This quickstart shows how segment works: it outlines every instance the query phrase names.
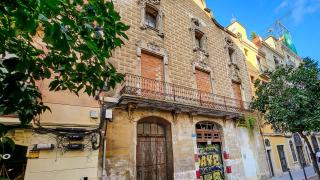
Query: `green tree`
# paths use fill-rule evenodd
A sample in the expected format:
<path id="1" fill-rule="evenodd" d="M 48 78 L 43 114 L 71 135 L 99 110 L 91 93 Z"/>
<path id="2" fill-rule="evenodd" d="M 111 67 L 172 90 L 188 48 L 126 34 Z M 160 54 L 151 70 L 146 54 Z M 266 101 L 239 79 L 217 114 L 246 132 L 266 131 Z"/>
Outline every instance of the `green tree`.
<path id="1" fill-rule="evenodd" d="M 254 32 L 251 32 L 251 40 L 254 40 L 257 36 L 258 35 Z"/>
<path id="2" fill-rule="evenodd" d="M 260 112 L 264 113 L 267 123 L 271 124 L 272 128 L 280 132 L 298 133 L 306 142 L 311 154 L 313 164 L 319 177 L 320 177 L 319 167 L 316 160 L 316 156 L 314 152 L 307 136 L 313 132 L 320 132 L 320 70 L 318 64 L 313 60 L 309 58 L 305 58 L 303 63 L 298 68 L 288 67 L 281 67 L 277 69 L 269 74 L 270 80 L 264 84 L 259 81 L 255 81 L 256 95 L 252 103 L 252 107 Z"/>
<path id="3" fill-rule="evenodd" d="M 49 90 L 54 91 L 67 90 L 78 95 L 81 90 L 91 96 L 100 91 L 106 86 L 114 87 L 123 80 L 123 75 L 117 72 L 115 68 L 106 60 L 111 57 L 114 49 L 124 44 L 123 40 L 128 38 L 124 32 L 130 28 L 119 20 L 121 20 L 119 13 L 115 10 L 112 2 L 103 0 L 1 0 L 0 6 L 0 115 L 17 114 L 22 125 L 30 123 L 34 117 L 50 109 L 41 102 L 41 94 L 36 86 L 36 82 L 45 79 L 53 79 L 49 85 Z"/>

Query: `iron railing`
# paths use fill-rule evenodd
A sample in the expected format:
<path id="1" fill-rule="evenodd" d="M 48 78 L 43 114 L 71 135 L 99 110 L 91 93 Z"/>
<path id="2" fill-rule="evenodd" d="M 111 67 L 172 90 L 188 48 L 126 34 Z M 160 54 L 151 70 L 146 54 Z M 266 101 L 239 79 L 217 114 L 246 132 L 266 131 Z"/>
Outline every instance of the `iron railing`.
<path id="1" fill-rule="evenodd" d="M 249 110 L 249 103 L 244 101 L 223 96 L 186 87 L 162 81 L 147 78 L 131 74 L 126 74 L 120 93 L 122 96 L 127 95 L 163 101 L 173 103 L 177 103 L 185 105 L 190 105 L 197 106 L 214 109 L 215 110 L 227 111 L 236 112 L 240 112 L 245 110 Z"/>

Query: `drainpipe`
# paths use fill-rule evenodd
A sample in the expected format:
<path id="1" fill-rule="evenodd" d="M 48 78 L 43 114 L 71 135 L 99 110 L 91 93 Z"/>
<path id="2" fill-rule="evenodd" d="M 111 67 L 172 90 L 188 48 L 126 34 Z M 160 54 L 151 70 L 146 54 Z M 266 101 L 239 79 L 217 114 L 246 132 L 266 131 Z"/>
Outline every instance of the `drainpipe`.
<path id="1" fill-rule="evenodd" d="M 264 139 L 264 135 L 263 132 L 262 127 L 259 127 L 260 132 L 262 139 L 262 143 L 264 148 L 266 160 L 267 160 L 267 164 L 269 171 L 269 176 L 272 177 L 272 172 L 271 170 L 272 166 L 271 168 L 270 163 L 266 153 L 267 153 L 267 149 L 265 145 Z"/>
<path id="2" fill-rule="evenodd" d="M 105 124 L 105 128 L 103 138 L 103 149 L 102 164 L 102 180 L 106 180 L 107 179 L 106 168 L 106 138 L 107 126 L 107 122 L 109 121 L 105 120 L 106 121 Z"/>

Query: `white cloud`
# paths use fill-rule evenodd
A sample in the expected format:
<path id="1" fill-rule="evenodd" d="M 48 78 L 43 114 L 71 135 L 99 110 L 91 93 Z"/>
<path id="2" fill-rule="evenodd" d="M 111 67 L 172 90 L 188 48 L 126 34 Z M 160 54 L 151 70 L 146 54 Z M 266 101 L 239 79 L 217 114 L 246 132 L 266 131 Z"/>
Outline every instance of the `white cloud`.
<path id="1" fill-rule="evenodd" d="M 296 24 L 300 23 L 307 14 L 311 14 L 320 11 L 320 0 L 284 0 L 276 7 L 275 11 L 276 13 L 285 12 L 285 13 L 290 12 L 290 14 Z"/>
<path id="2" fill-rule="evenodd" d="M 283 2 L 279 4 L 275 10 L 276 13 L 281 12 L 279 11 L 286 7 L 288 6 L 288 1 L 283 1 Z"/>

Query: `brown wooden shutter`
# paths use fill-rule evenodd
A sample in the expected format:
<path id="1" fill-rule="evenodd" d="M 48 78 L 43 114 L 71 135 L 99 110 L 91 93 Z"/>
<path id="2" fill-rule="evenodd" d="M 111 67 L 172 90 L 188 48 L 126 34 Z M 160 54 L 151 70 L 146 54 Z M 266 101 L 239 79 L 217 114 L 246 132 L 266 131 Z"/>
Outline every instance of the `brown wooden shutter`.
<path id="1" fill-rule="evenodd" d="M 142 53 L 141 56 L 141 76 L 147 78 L 157 80 L 163 81 L 163 61 L 161 57 L 156 56 L 144 53 Z"/>
<path id="2" fill-rule="evenodd" d="M 236 99 L 236 105 L 238 108 L 242 108 L 243 106 L 241 91 L 241 85 L 240 83 L 232 82 L 232 84 L 234 95 L 234 99 Z"/>
<path id="3" fill-rule="evenodd" d="M 212 90 L 210 78 L 210 74 L 207 72 L 206 72 L 196 69 L 196 74 L 197 88 L 198 90 L 210 93 L 212 93 Z"/>
<path id="4" fill-rule="evenodd" d="M 141 58 L 141 75 L 142 77 L 140 82 L 140 86 L 142 89 L 143 96 L 151 98 L 164 98 L 164 74 L 163 61 L 161 57 L 156 56 L 144 53 L 142 53 Z"/>

